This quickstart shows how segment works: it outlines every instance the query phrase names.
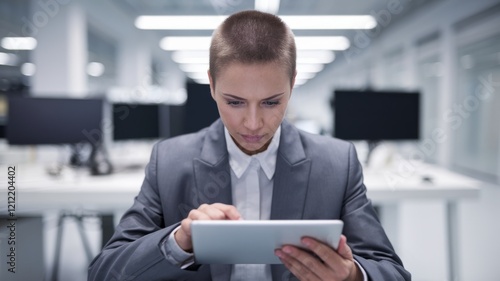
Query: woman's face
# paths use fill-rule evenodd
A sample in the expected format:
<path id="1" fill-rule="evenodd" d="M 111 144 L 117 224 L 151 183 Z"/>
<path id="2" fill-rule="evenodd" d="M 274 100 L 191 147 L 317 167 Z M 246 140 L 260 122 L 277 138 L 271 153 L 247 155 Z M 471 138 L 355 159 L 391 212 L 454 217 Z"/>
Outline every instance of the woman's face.
<path id="1" fill-rule="evenodd" d="M 209 73 L 212 96 L 216 102 L 222 121 L 239 148 L 249 156 L 266 150 L 273 136 L 283 119 L 291 94 L 292 86 L 289 76 L 283 67 L 273 63 L 255 64 L 244 64 L 235 62 L 230 64 L 219 72 L 215 88 Z"/>

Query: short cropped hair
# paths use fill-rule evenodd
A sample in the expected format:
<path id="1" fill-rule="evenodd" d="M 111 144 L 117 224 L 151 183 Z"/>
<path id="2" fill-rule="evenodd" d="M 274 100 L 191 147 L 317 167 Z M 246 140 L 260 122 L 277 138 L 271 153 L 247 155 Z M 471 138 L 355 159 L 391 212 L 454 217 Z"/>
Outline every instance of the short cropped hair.
<path id="1" fill-rule="evenodd" d="M 296 47 L 293 33 L 287 25 L 278 17 L 272 14 L 252 10 L 236 13 L 228 17 L 213 33 L 210 47 L 209 64 L 209 69 L 214 85 L 217 77 L 221 69 L 233 62 L 238 62 L 247 64 L 273 62 L 284 66 L 284 70 L 288 72 L 292 82 L 296 71 Z"/>

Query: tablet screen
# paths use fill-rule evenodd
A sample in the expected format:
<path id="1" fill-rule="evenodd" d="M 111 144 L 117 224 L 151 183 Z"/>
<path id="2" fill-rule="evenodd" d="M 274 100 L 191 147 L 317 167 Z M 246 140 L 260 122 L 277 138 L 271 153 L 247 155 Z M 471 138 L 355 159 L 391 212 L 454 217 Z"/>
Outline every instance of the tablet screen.
<path id="1" fill-rule="evenodd" d="M 196 262 L 200 264 L 281 264 L 280 259 L 274 255 L 274 250 L 285 245 L 292 245 L 303 247 L 300 241 L 305 236 L 312 237 L 329 245 L 333 248 L 337 248 L 343 226 L 343 222 L 339 220 L 244 220 L 233 221 L 223 220 L 215 221 L 192 221 L 192 232 L 193 250 Z"/>

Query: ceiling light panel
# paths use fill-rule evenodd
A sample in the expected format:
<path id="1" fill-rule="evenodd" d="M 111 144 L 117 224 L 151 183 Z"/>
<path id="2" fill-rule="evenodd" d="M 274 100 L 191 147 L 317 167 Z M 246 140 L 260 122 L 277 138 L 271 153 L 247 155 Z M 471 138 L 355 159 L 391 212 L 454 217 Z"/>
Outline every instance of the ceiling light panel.
<path id="1" fill-rule="evenodd" d="M 333 51 L 327 50 L 298 50 L 297 55 L 297 63 L 317 63 L 326 64 L 331 62 L 335 59 L 335 55 Z"/>
<path id="2" fill-rule="evenodd" d="M 374 17 L 370 15 L 335 15 L 329 16 L 323 15 L 325 16 L 279 16 L 292 30 L 337 30 L 360 29 L 372 29 L 376 27 L 377 23 Z"/>
<path id="3" fill-rule="evenodd" d="M 17 65 L 18 58 L 17 55 L 9 53 L 6 53 L 0 52 L 0 65 L 14 66 Z"/>
<path id="4" fill-rule="evenodd" d="M 139 16 L 135 22 L 135 26 L 140 29 L 151 30 L 212 30 L 218 27 L 228 16 Z"/>
<path id="5" fill-rule="evenodd" d="M 278 12 L 280 3 L 280 0 L 255 0 L 255 10 L 256 10 L 273 14 L 275 14 Z"/>
<path id="6" fill-rule="evenodd" d="M 37 45 L 37 41 L 35 38 L 31 37 L 6 37 L 1 40 L 1 45 L 4 49 L 11 50 L 31 50 L 35 49 Z"/>
<path id="7" fill-rule="evenodd" d="M 348 49 L 350 45 L 349 41 L 346 37 L 342 36 L 305 36 L 301 37 L 297 36 L 295 39 L 296 45 L 298 50 L 335 50 L 342 51 Z"/>
<path id="8" fill-rule="evenodd" d="M 179 66 L 182 71 L 187 72 L 203 72 L 207 73 L 209 66 L 208 64 L 180 64 Z"/>
<path id="9" fill-rule="evenodd" d="M 177 63 L 182 63 L 189 64 L 187 63 L 202 64 L 208 64 L 209 62 L 209 52 L 208 50 L 202 51 L 204 50 L 200 50 L 198 51 L 176 51 L 172 53 L 172 60 Z"/>
<path id="10" fill-rule="evenodd" d="M 374 29 L 377 25 L 377 21 L 372 15 L 348 15 L 316 16 L 297 16 L 292 15 L 288 16 L 279 16 L 292 30 L 338 30 L 361 29 Z M 213 30 L 219 26 L 228 16 L 156 16 L 144 15 L 136 18 L 135 22 L 135 26 L 140 29 L 151 30 Z"/>

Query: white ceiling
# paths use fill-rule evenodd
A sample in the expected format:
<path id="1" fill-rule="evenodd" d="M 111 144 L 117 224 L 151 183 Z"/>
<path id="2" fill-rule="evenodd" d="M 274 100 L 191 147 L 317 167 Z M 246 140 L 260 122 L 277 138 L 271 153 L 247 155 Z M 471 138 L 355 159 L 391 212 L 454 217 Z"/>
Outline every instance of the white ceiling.
<path id="1" fill-rule="evenodd" d="M 114 8 L 120 10 L 129 17 L 132 24 L 138 15 L 225 15 L 240 11 L 254 8 L 254 0 L 170 0 L 166 1 L 154 0 L 99 0 L 110 2 Z M 388 3 L 399 3 L 405 9 L 391 20 L 391 24 L 395 24 L 409 14 L 424 5 L 442 0 L 310 0 L 306 1 L 292 0 L 281 0 L 278 15 L 358 15 L 375 13 L 387 8 Z M 0 38 L 13 33 L 19 33 L 20 28 L 24 25 L 23 18 L 28 18 L 31 12 L 30 5 L 34 5 L 40 0 L 0 0 Z M 17 66 L 0 66 L 0 89 L 6 80 L 26 80 L 19 71 L 19 65 L 30 60 L 29 51 L 16 51 L 19 58 Z M 354 35 L 356 30 L 301 30 L 293 32 L 297 35 L 344 35 L 351 39 Z M 101 56 L 113 55 L 108 42 L 99 42 L 99 36 L 89 36 L 89 45 L 96 47 L 90 48 L 91 55 L 100 53 L 99 46 L 102 46 Z M 158 36 L 177 35 L 210 35 L 212 31 L 179 31 L 142 31 L 157 33 Z M 0 52 L 8 52 L 3 50 L 0 46 Z"/>

